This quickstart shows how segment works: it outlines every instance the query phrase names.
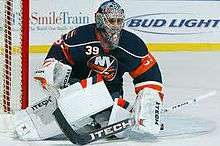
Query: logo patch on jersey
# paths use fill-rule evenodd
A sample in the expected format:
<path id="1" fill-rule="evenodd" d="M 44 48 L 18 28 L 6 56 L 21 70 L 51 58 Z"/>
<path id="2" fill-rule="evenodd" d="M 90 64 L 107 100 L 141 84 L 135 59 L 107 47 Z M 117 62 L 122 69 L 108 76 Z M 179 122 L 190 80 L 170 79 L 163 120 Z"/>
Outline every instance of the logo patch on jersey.
<path id="1" fill-rule="evenodd" d="M 92 69 L 92 71 L 96 72 L 97 73 L 102 75 L 103 79 L 107 80 L 108 81 L 112 81 L 115 77 L 117 73 L 118 63 L 116 58 L 110 55 L 111 56 L 94 56 L 89 59 L 87 63 L 87 66 Z"/>

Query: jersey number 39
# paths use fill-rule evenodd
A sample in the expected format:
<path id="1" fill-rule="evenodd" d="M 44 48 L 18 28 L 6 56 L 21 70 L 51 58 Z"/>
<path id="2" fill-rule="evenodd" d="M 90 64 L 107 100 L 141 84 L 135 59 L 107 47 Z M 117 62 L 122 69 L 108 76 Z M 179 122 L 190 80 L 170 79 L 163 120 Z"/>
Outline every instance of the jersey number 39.
<path id="1" fill-rule="evenodd" d="M 99 53 L 99 47 L 94 46 L 94 47 L 89 45 L 87 46 L 86 47 L 86 53 L 85 51 L 86 55 L 93 55 L 91 54 L 95 55 L 98 55 Z"/>

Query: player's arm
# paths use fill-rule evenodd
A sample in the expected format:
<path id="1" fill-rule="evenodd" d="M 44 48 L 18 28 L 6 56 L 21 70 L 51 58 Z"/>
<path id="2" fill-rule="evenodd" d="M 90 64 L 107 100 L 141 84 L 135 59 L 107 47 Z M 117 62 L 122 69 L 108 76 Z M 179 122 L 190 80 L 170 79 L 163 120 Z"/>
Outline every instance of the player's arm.
<path id="1" fill-rule="evenodd" d="M 74 39 L 75 38 L 71 38 L 72 31 L 67 34 L 66 34 L 60 39 L 55 42 L 54 43 L 51 47 L 46 57 L 42 66 L 42 67 L 37 70 L 36 70 L 34 78 L 37 80 L 39 80 L 41 83 L 43 88 L 46 88 L 47 85 L 51 85 L 57 88 L 63 88 L 67 86 L 70 75 L 72 70 L 72 65 L 73 67 L 75 63 L 70 52 L 70 48 L 67 44 L 67 42 Z"/>
<path id="2" fill-rule="evenodd" d="M 141 59 L 140 60 L 140 64 L 133 70 L 129 73 L 134 80 L 133 81 L 133 82 L 135 86 L 135 91 L 138 95 L 139 91 L 140 91 L 145 88 L 150 88 L 157 91 L 162 92 L 162 80 L 161 73 L 160 69 L 156 60 L 152 54 L 148 52 L 148 53 L 145 58 Z"/>
<path id="3" fill-rule="evenodd" d="M 159 133 L 161 125 L 160 120 L 160 114 L 162 103 L 162 98 L 163 100 L 162 93 L 162 82 L 161 73 L 158 65 L 156 60 L 153 55 L 149 52 L 145 44 L 141 41 L 140 40 L 138 44 L 139 50 L 137 51 L 142 52 L 142 57 L 134 60 L 138 65 L 132 70 L 131 70 L 130 74 L 133 79 L 133 82 L 135 86 L 135 90 L 137 94 L 136 103 L 133 109 L 133 113 L 137 122 L 135 129 L 155 135 Z"/>

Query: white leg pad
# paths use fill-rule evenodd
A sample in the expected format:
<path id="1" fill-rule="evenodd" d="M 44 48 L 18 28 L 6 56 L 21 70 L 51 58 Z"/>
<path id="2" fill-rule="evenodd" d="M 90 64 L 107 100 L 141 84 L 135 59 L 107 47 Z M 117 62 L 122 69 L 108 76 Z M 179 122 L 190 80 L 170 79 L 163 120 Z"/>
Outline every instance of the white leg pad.
<path id="1" fill-rule="evenodd" d="M 71 86 L 66 88 L 62 90 L 60 94 L 61 96 L 62 97 L 58 99 L 58 106 L 64 116 L 69 124 L 74 125 L 72 124 L 77 125 L 83 118 L 88 117 L 97 113 L 112 106 L 114 102 L 113 101 L 111 96 L 103 81 L 101 81 L 82 90 L 78 91 L 73 94 L 71 88 Z"/>
<path id="2" fill-rule="evenodd" d="M 52 113 L 56 108 L 56 99 L 52 97 L 47 97 L 42 100 L 33 105 L 34 106 L 29 107 L 25 110 L 20 111 L 16 112 L 14 116 L 13 117 L 13 125 L 15 128 L 18 138 L 22 140 L 40 140 L 55 136 L 62 133 L 62 132 L 56 122 L 54 117 Z"/>
<path id="3" fill-rule="evenodd" d="M 131 118 L 131 113 L 127 110 L 119 106 L 115 103 L 113 106 L 112 111 L 110 116 L 108 125 L 110 125 L 126 119 L 129 118 Z M 118 137 L 118 138 L 122 138 L 126 136 L 125 134 L 124 136 L 124 131 L 121 132 L 114 135 Z"/>
<path id="4" fill-rule="evenodd" d="M 23 140 L 40 140 L 52 137 L 57 135 L 62 134 L 62 132 L 59 127 L 52 113 L 54 112 L 57 107 L 59 107 L 65 118 L 70 125 L 75 125 L 76 129 L 81 127 L 91 122 L 93 120 L 89 116 L 97 113 L 107 108 L 112 106 L 114 102 L 113 101 L 103 81 L 83 89 L 79 82 L 66 88 L 60 91 L 60 97 L 47 96 L 38 102 L 31 106 L 26 109 L 27 110 L 17 112 L 13 118 L 13 126 L 15 129 L 19 138 Z"/>
<path id="5" fill-rule="evenodd" d="M 147 133 L 155 135 L 159 134 L 161 124 L 160 123 L 160 115 L 162 103 L 161 102 L 160 96 L 158 91 L 149 88 L 145 88 L 139 92 L 137 99 L 137 103 L 135 107 L 134 108 L 134 113 L 133 113 L 135 117 L 136 123 L 133 130 L 138 131 L 142 133 Z"/>

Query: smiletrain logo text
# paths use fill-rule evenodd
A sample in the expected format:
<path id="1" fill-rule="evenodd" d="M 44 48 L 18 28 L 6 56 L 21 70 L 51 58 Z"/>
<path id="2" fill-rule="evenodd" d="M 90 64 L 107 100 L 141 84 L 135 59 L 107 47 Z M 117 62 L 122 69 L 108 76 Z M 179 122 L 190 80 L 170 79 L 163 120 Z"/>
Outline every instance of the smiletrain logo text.
<path id="1" fill-rule="evenodd" d="M 68 11 L 52 11 L 45 13 L 41 13 L 36 11 L 32 11 L 30 15 L 30 25 L 66 25 L 73 25 L 71 24 L 81 25 L 90 23 L 90 18 L 88 14 L 83 14 L 85 13 L 80 12 L 77 14 L 74 13 L 74 14 Z M 13 23 L 14 25 L 18 25 L 20 17 L 20 14 L 16 12 L 13 15 Z"/>

